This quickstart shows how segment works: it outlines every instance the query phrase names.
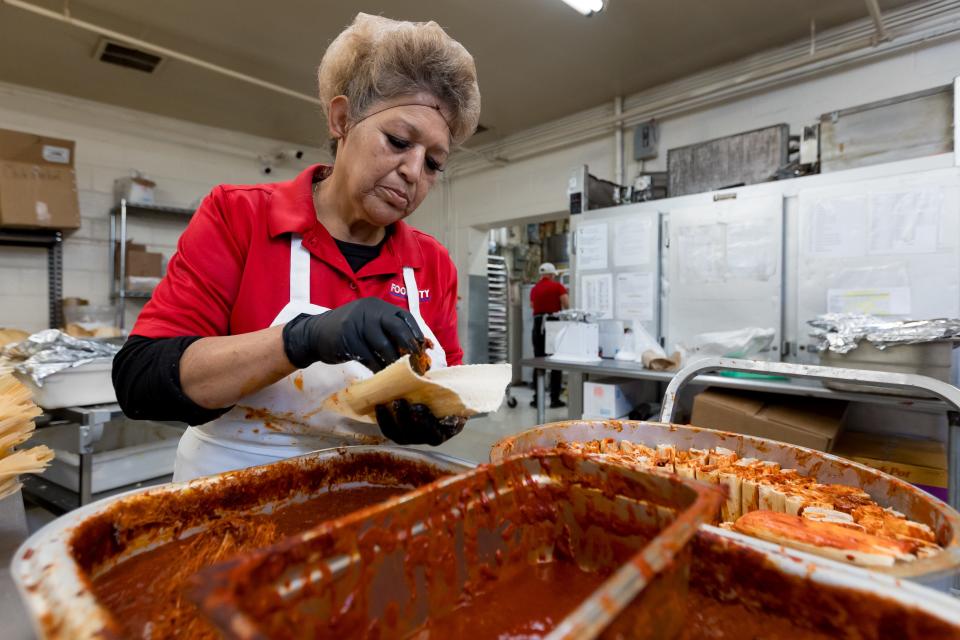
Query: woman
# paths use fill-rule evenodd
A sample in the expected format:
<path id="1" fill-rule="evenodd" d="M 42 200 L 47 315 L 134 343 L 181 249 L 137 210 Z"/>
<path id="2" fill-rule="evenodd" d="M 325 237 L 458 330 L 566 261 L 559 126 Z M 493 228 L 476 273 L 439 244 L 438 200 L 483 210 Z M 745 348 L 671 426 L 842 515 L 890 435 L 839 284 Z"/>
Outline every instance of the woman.
<path id="1" fill-rule="evenodd" d="M 288 183 L 216 187 L 204 201 L 181 238 L 167 274 L 140 315 L 131 336 L 114 361 L 113 380 L 122 409 L 131 418 L 180 420 L 192 424 L 179 443 L 174 475 L 176 481 L 264 463 L 331 446 L 360 443 L 439 444 L 462 430 L 463 419 L 431 415 L 427 407 L 398 402 L 376 408 L 377 425 L 363 424 L 320 410 L 324 399 L 353 380 L 371 375 L 406 353 L 426 349 L 434 367 L 461 364 L 462 353 L 456 333 L 457 272 L 446 250 L 435 239 L 404 224 L 434 185 L 454 144 L 462 143 L 476 129 L 481 101 L 471 55 L 434 23 L 409 23 L 361 14 L 328 48 L 319 66 L 319 90 L 336 158 L 333 166 L 314 165 Z"/>

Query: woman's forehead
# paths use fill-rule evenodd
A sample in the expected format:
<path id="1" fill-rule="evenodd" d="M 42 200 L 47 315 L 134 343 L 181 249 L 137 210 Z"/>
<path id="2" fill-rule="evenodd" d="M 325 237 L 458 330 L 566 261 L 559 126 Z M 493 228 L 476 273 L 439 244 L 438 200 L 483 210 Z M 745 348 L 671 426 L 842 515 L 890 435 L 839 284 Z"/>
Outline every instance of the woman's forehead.
<path id="1" fill-rule="evenodd" d="M 451 132 L 442 112 L 436 108 L 420 102 L 412 104 L 399 105 L 385 109 L 380 115 L 384 124 L 401 127 L 405 130 L 405 135 L 412 138 L 425 145 L 439 147 L 445 152 L 449 151 Z"/>

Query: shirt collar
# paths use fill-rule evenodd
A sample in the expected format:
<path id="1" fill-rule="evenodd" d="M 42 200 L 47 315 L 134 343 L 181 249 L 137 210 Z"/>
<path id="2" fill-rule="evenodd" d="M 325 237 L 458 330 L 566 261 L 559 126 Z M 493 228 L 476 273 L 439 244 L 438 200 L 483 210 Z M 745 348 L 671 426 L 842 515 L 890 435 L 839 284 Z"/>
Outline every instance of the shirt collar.
<path id="1" fill-rule="evenodd" d="M 313 202 L 313 182 L 325 179 L 332 171 L 332 165 L 317 164 L 307 168 L 292 180 L 280 183 L 275 186 L 272 196 L 268 220 L 268 230 L 271 237 L 276 237 L 285 233 L 303 234 L 317 224 L 316 213 Z"/>
<path id="2" fill-rule="evenodd" d="M 331 165 L 318 164 L 307 168 L 291 181 L 280 183 L 274 189 L 267 227 L 272 238 L 287 233 L 296 233 L 304 236 L 305 245 L 312 254 L 350 276 L 354 275 L 326 228 L 317 221 L 313 200 L 313 185 L 315 181 L 325 179 L 333 169 Z M 392 230 L 378 257 L 363 267 L 355 276 L 360 277 L 399 273 L 403 267 L 421 268 L 423 264 L 422 251 L 414 230 L 402 220 L 392 224 Z"/>

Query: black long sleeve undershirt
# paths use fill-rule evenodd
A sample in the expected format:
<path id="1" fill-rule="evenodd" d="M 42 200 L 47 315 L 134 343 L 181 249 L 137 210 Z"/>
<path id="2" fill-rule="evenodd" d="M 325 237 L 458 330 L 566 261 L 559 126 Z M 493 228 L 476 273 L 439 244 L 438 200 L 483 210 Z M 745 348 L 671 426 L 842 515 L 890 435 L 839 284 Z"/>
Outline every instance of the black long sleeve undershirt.
<path id="1" fill-rule="evenodd" d="M 219 409 L 207 409 L 197 404 L 184 393 L 180 384 L 180 359 L 188 347 L 201 337 L 193 336 L 165 338 L 153 338 L 131 335 L 113 361 L 112 378 L 118 401 L 125 414 L 132 419 L 181 421 L 193 425 L 204 424 L 226 413 L 231 407 Z"/>

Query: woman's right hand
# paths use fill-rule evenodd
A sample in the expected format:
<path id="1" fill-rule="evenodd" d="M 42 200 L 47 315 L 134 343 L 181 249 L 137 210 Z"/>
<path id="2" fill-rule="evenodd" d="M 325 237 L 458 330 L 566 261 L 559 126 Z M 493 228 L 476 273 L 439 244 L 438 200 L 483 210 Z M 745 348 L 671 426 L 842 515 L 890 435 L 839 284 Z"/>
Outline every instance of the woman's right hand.
<path id="1" fill-rule="evenodd" d="M 377 298 L 362 298 L 318 315 L 301 314 L 286 324 L 283 330 L 283 343 L 285 352 L 292 365 L 304 369 L 315 362 L 335 364 L 356 360 L 376 373 L 407 353 L 415 354 L 423 350 L 426 341 L 414 317 L 406 310 Z"/>

